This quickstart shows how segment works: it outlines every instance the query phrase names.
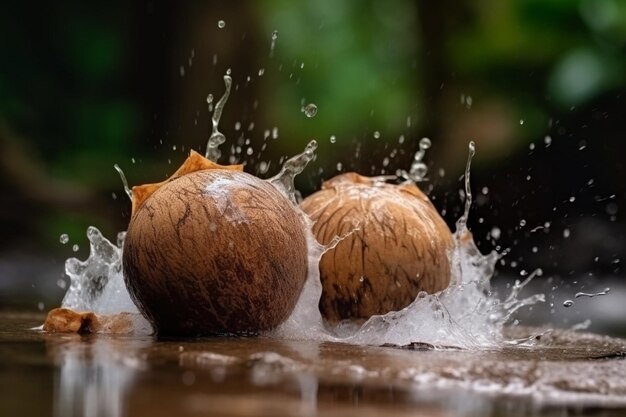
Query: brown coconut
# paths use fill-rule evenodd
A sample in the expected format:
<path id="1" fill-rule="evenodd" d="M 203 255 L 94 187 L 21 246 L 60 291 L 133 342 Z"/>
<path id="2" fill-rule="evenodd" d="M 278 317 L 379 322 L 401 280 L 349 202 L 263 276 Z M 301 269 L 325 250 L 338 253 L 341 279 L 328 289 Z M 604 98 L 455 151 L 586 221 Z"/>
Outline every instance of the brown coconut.
<path id="1" fill-rule="evenodd" d="M 160 335 L 197 335 L 221 333 L 252 333 L 273 328 L 285 320 L 293 309 L 306 279 L 307 269 L 307 250 L 304 228 L 297 210 L 286 197 L 268 182 L 243 172 L 240 166 L 221 167 L 193 152 L 180 170 L 164 183 L 133 188 L 133 212 L 124 244 L 123 267 L 126 284 L 134 301 Z"/>
<path id="2" fill-rule="evenodd" d="M 301 208 L 314 220 L 313 233 L 321 244 L 328 245 L 337 237 L 343 237 L 339 243 L 322 256 L 319 267 L 323 291 L 319 306 L 324 317 L 331 322 L 346 319 L 366 319 L 373 315 L 399 310 L 410 304 L 421 290 L 430 293 L 445 289 L 449 285 L 451 270 L 448 256 L 453 244 L 452 233 L 426 195 L 413 183 L 394 185 L 352 173 L 339 175 L 324 183 L 321 190 L 311 195 L 301 203 Z"/>

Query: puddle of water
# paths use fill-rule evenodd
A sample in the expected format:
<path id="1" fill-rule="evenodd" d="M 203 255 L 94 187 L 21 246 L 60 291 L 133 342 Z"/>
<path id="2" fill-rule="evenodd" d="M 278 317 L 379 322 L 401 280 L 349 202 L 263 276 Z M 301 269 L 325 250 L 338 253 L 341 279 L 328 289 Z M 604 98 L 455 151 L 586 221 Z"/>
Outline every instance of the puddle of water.
<path id="1" fill-rule="evenodd" d="M 150 337 L 115 337 L 104 335 L 87 336 L 52 334 L 24 330 L 43 320 L 41 316 L 3 314 L 0 319 L 0 415 L 28 415 L 64 417 L 83 416 L 186 416 L 211 414 L 235 416 L 279 415 L 308 416 L 394 415 L 465 416 L 597 415 L 599 406 L 606 417 L 626 413 L 626 340 L 556 330 L 547 335 L 533 349 L 517 346 L 493 351 L 431 350 L 421 344 L 409 349 L 350 345 L 341 343 L 286 340 L 265 337 L 253 338 L 206 338 L 190 340 L 155 340 Z M 538 329 L 507 329 L 509 338 L 524 338 Z"/>

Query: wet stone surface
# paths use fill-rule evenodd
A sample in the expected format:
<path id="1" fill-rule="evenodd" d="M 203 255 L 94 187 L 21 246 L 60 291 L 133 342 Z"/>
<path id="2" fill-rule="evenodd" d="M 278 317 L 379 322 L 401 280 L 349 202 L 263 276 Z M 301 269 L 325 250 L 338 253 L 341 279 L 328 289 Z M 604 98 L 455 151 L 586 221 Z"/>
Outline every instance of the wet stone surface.
<path id="1" fill-rule="evenodd" d="M 155 340 L 150 337 L 117 337 L 101 335 L 47 334 L 29 329 L 42 323 L 44 316 L 3 313 L 0 317 L 0 416 L 179 416 L 214 415 L 237 416 L 368 416 L 372 415 L 417 416 L 486 416 L 567 415 L 620 416 L 626 414 L 626 340 L 565 331 L 550 332 L 531 342 L 535 346 L 513 346 L 490 351 L 434 350 L 424 343 L 405 347 L 368 347 L 306 341 L 291 341 L 266 338 L 208 338 L 189 340 Z M 542 332 L 535 329 L 516 328 L 508 331 L 513 338 L 523 339 Z"/>

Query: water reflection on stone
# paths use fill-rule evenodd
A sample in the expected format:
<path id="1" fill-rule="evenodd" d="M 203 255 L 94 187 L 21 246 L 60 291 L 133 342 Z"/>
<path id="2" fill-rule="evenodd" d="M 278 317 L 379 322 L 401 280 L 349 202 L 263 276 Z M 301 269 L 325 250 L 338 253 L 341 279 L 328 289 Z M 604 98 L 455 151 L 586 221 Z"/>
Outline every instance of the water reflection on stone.
<path id="1" fill-rule="evenodd" d="M 525 339 L 530 334 L 542 335 L 533 347 L 511 346 L 496 350 L 434 350 L 420 343 L 406 348 L 356 346 L 347 344 L 292 341 L 267 338 L 211 338 L 191 340 L 154 340 L 150 337 L 88 336 L 49 334 L 25 330 L 42 321 L 40 316 L 30 319 L 0 316 L 0 416 L 27 415 L 64 417 L 83 416 L 174 416 L 179 417 L 203 415 L 252 416 L 279 415 L 293 416 L 448 415 L 462 416 L 541 415 L 586 415 L 600 407 L 604 416 L 621 416 L 626 409 L 626 341 L 618 339 L 557 330 L 547 333 L 539 329 L 509 329 L 511 339 Z"/>
<path id="2" fill-rule="evenodd" d="M 146 363 L 137 356 L 137 352 L 151 344 L 150 340 L 91 338 L 86 340 L 77 335 L 47 336 L 47 345 L 49 353 L 58 367 L 54 376 L 54 417 L 91 416 L 95 417 L 102 416 L 118 417 L 123 415 L 123 406 L 127 401 L 126 397 L 134 381 L 136 372 L 147 367 Z"/>

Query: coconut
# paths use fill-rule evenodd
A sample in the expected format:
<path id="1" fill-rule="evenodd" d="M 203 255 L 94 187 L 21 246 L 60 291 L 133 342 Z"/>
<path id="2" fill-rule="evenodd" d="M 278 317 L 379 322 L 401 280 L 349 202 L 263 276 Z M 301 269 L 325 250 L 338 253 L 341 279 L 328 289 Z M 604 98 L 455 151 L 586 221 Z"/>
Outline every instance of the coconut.
<path id="1" fill-rule="evenodd" d="M 374 315 L 400 310 L 410 304 L 422 290 L 430 294 L 444 289 L 449 285 L 451 272 L 449 258 L 449 253 L 453 245 L 452 233 L 428 198 L 414 183 L 390 184 L 381 179 L 365 177 L 355 173 L 347 173 L 339 175 L 324 183 L 321 190 L 311 195 L 301 203 L 301 207 L 314 222 L 312 230 L 318 241 L 323 245 L 330 245 L 338 236 L 341 240 L 321 257 L 319 267 L 323 290 L 319 305 L 321 312 L 326 319 L 332 322 L 347 319 L 366 319 Z"/>
<path id="2" fill-rule="evenodd" d="M 306 239 L 302 221 L 297 209 L 288 198 L 270 183 L 241 171 L 241 166 L 220 166 L 193 152 L 181 168 L 167 181 L 133 188 L 133 210 L 124 245 L 123 266 L 125 281 L 131 296 L 140 310 L 152 324 L 159 335 L 198 335 L 222 333 L 253 333 L 274 328 L 287 318 L 294 307 L 306 279 L 307 269 L 307 254 Z"/>

